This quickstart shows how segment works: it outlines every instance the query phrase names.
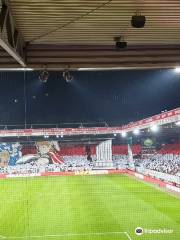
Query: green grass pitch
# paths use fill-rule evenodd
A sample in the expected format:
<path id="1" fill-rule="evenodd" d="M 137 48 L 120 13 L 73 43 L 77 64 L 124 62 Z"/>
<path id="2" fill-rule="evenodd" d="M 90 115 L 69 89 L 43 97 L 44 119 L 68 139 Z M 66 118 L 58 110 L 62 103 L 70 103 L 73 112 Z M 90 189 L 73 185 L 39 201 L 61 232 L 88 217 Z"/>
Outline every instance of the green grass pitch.
<path id="1" fill-rule="evenodd" d="M 139 239 L 144 240 L 180 240 L 180 199 L 147 184 L 124 175 L 105 175 L 103 176 L 75 176 L 28 178 L 6 179 L 0 181 L 0 239 L 18 239 L 73 240 L 135 240 Z M 150 229 L 172 229 L 174 233 L 164 234 L 144 234 L 138 237 L 134 231 L 136 227 L 140 227 Z"/>

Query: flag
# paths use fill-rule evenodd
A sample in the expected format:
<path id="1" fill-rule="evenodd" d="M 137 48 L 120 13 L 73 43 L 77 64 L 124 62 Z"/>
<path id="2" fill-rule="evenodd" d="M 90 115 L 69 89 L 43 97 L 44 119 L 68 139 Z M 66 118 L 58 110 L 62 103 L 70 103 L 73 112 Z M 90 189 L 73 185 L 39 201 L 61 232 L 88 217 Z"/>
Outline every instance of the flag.
<path id="1" fill-rule="evenodd" d="M 132 150 L 130 144 L 128 144 L 128 160 L 130 169 L 134 169 L 133 170 L 135 169 L 134 163 Z"/>

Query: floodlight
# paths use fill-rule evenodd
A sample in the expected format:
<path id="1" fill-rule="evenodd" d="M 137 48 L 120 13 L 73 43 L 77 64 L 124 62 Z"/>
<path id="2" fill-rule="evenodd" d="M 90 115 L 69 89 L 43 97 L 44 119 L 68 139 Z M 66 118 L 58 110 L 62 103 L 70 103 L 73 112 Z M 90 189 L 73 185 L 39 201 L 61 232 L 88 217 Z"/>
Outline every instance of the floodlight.
<path id="1" fill-rule="evenodd" d="M 159 129 L 160 128 L 156 125 L 152 125 L 150 128 L 152 132 L 157 132 Z"/>
<path id="2" fill-rule="evenodd" d="M 177 67 L 173 70 L 177 73 L 180 73 L 180 67 Z"/>
<path id="3" fill-rule="evenodd" d="M 127 133 L 125 132 L 123 132 L 121 133 L 122 137 L 126 137 L 127 135 Z"/>
<path id="4" fill-rule="evenodd" d="M 140 134 L 140 130 L 138 129 L 134 129 L 133 133 L 136 135 L 139 135 Z"/>

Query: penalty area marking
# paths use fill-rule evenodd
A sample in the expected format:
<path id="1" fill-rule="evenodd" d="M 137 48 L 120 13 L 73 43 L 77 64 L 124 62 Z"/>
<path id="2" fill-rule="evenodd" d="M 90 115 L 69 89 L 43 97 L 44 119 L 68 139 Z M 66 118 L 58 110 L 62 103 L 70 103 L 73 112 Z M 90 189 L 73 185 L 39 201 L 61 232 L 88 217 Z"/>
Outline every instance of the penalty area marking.
<path id="1" fill-rule="evenodd" d="M 21 236 L 8 236 L 8 237 L 0 235 L 0 239 L 39 239 L 43 238 L 41 239 L 47 238 L 64 237 L 68 237 L 85 236 L 99 236 L 103 235 L 102 236 L 117 234 L 117 235 L 120 234 L 124 234 L 128 240 L 132 240 L 132 239 L 128 233 L 126 232 L 95 232 L 93 233 L 69 233 L 63 234 L 47 235 L 37 235 Z"/>

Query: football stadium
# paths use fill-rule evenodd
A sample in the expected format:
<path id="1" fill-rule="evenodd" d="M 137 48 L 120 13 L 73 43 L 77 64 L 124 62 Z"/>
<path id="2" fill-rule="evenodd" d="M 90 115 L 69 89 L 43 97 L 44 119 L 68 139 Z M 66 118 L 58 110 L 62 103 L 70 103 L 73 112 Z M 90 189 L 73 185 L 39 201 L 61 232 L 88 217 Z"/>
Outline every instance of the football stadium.
<path id="1" fill-rule="evenodd" d="M 180 43 L 179 22 L 180 24 L 180 2 L 176 0 L 171 1 L 161 0 L 130 1 L 120 0 L 0 0 L 0 240 L 112 240 L 180 240 Z"/>

